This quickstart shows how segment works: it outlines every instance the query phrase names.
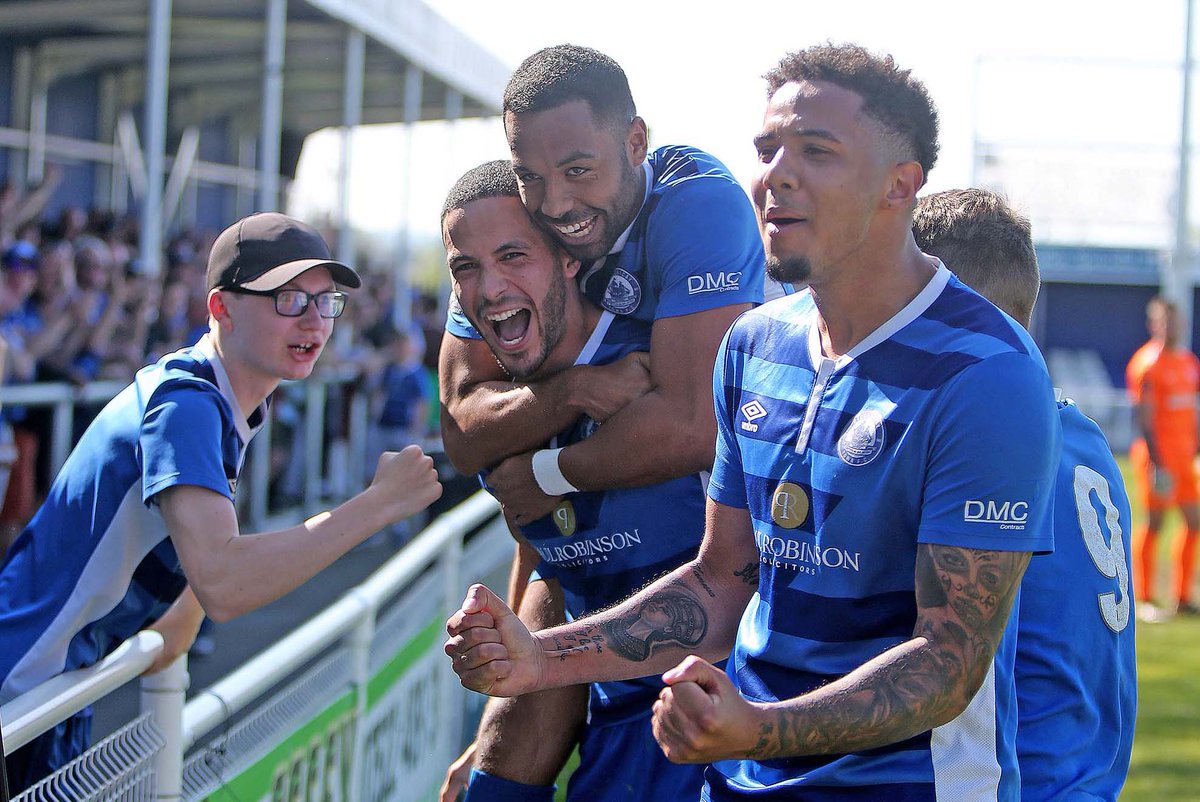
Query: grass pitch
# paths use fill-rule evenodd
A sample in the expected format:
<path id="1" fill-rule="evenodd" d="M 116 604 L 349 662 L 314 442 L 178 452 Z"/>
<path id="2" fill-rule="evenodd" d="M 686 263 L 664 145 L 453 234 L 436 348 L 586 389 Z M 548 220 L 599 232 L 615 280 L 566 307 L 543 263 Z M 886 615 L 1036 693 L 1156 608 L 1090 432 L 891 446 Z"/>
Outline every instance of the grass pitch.
<path id="1" fill-rule="evenodd" d="M 1137 623 L 1139 709 L 1130 774 L 1120 798 L 1123 802 L 1159 802 L 1163 800 L 1200 800 L 1200 618 L 1176 617 L 1157 624 Z M 1182 532 L 1181 520 L 1175 512 L 1168 517 L 1159 539 L 1159 590 L 1167 588 L 1171 569 L 1170 544 Z M 1127 459 L 1118 458 L 1125 476 L 1132 506 L 1135 527 L 1143 521 L 1143 514 L 1134 482 L 1129 472 Z"/>

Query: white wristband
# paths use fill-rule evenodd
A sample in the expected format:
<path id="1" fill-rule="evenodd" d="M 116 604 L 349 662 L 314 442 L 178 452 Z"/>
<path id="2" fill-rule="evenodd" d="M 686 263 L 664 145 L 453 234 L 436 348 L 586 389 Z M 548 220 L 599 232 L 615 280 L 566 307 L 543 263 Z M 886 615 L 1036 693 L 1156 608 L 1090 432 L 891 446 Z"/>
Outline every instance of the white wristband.
<path id="1" fill-rule="evenodd" d="M 542 492 L 549 496 L 559 496 L 578 491 L 564 476 L 559 465 L 559 455 L 563 448 L 556 449 L 543 449 L 535 452 L 532 458 L 532 468 L 535 480 Z"/>

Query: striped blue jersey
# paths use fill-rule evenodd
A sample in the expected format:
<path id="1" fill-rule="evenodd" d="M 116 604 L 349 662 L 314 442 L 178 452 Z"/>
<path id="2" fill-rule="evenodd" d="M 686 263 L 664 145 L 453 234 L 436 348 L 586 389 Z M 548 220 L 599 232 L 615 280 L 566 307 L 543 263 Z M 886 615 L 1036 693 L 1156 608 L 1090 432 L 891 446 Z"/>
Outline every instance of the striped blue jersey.
<path id="1" fill-rule="evenodd" d="M 705 499 L 702 474 L 692 474 L 649 486 L 569 494 L 552 514 L 522 528 L 522 533 L 542 558 L 537 570 L 542 577 L 557 579 L 563 589 L 567 611 L 573 617 L 580 617 L 620 602 L 656 578 L 695 558 L 704 532 Z M 595 725 L 645 716 L 663 684 L 657 675 L 648 678 L 592 684 L 589 721 Z M 650 325 L 630 317 L 619 317 L 605 311 L 576 364 L 607 364 L 631 352 L 649 350 Z M 557 439 L 560 447 L 586 438 L 596 430 L 597 423 L 585 415 Z"/>
<path id="2" fill-rule="evenodd" d="M 1047 551 L 1053 548 L 1049 511 L 1060 437 L 1053 394 L 1042 358 L 1025 330 L 940 267 L 912 302 L 837 361 L 822 356 L 815 304 L 809 292 L 791 295 L 744 314 L 732 327 L 718 356 L 714 385 L 718 430 L 717 454 L 708 493 L 717 503 L 748 510 L 760 556 L 760 583 L 740 623 L 728 672 L 744 697 L 767 702 L 799 696 L 838 678 L 913 636 L 916 614 L 914 571 L 918 543 L 992 550 Z M 725 761 L 708 768 L 705 798 L 953 800 L 1016 799 L 1019 791 L 1015 766 L 1014 617 L 981 690 L 960 717 L 932 731 L 870 752 L 762 761 Z"/>
<path id="3" fill-rule="evenodd" d="M 614 246 L 608 258 L 596 262 L 580 273 L 579 282 L 584 294 L 600 308 L 649 323 L 660 318 L 679 316 L 739 303 L 762 303 L 764 291 L 765 259 L 755 213 L 745 193 L 723 164 L 707 153 L 687 146 L 665 146 L 650 153 L 644 165 L 645 193 L 641 210 Z M 459 338 L 480 338 L 451 295 L 446 330 Z"/>
<path id="4" fill-rule="evenodd" d="M 176 352 L 137 372 L 136 379 L 107 405 L 84 433 L 52 484 L 47 499 L 10 549 L 0 573 L 0 704 L 59 673 L 92 664 L 138 630 L 162 615 L 187 584 L 154 496 L 178 484 L 205 487 L 232 499 L 246 444 L 264 419 L 265 404 L 246 421 L 240 414 L 224 369 L 207 337 L 193 347 Z"/>
<path id="5" fill-rule="evenodd" d="M 1034 557 L 1023 579 L 1019 610 L 1016 665 L 1019 722 L 1017 742 L 1023 800 L 1116 800 L 1128 772 L 1136 717 L 1136 665 L 1130 551 L 1127 545 L 1131 529 L 1130 505 L 1120 472 L 1102 431 L 1071 401 L 1058 404 L 1063 436 L 1054 507 L 1055 553 Z"/>

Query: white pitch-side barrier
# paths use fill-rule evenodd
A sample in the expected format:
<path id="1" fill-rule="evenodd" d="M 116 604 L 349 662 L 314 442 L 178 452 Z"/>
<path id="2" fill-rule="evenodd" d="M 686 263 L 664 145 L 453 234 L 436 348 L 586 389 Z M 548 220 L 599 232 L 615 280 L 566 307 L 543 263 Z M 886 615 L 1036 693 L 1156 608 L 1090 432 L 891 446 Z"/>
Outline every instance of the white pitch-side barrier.
<path id="1" fill-rule="evenodd" d="M 13 802 L 106 802 L 110 800 L 237 800 L 247 802 L 404 802 L 434 799 L 446 768 L 462 746 L 464 724 L 479 707 L 480 698 L 461 689 L 442 650 L 445 618 L 461 603 L 470 582 L 484 580 L 503 587 L 514 550 L 493 498 L 481 492 L 440 517 L 368 579 L 284 639 L 184 704 L 187 683 L 186 656 L 159 674 L 142 679 L 142 715 L 48 779 L 15 798 Z M 161 648 L 161 636 L 143 631 L 96 666 L 58 676 L 0 708 L 4 746 L 9 752 L 143 672 Z"/>

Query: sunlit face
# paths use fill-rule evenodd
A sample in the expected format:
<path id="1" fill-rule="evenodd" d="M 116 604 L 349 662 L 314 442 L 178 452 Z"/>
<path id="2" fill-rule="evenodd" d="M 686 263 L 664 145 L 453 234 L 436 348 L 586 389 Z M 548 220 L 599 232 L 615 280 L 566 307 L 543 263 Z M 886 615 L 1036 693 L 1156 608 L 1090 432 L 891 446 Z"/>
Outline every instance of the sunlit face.
<path id="1" fill-rule="evenodd" d="M 761 133 L 754 138 L 760 166 L 752 188 L 768 260 L 768 274 L 780 281 L 819 283 L 827 278 L 829 269 L 864 251 L 873 219 L 887 193 L 891 168 L 895 163 L 874 123 L 861 113 L 862 98 L 856 93 L 827 82 L 804 82 L 783 84 L 770 98 Z"/>
<path id="2" fill-rule="evenodd" d="M 579 99 L 545 111 L 505 115 L 505 124 L 514 168 L 526 206 L 539 222 L 549 229 L 568 252 L 579 260 L 594 260 L 607 254 L 639 211 L 644 193 L 643 161 L 646 155 L 646 133 L 643 121 L 636 119 L 619 132 L 595 120 L 587 102 Z"/>
<path id="3" fill-rule="evenodd" d="M 515 378 L 529 378 L 539 371 L 563 340 L 567 327 L 568 293 L 578 291 L 567 283 L 576 274 L 579 263 L 552 246 L 547 234 L 536 226 L 518 197 L 490 197 L 476 200 L 448 213 L 443 221 L 443 235 L 454 292 L 463 310 L 507 372 Z"/>
<path id="4" fill-rule="evenodd" d="M 227 307 L 232 324 L 228 331 L 222 331 L 223 352 L 233 356 L 245 372 L 254 374 L 265 381 L 298 380 L 310 375 L 333 330 L 334 320 L 319 317 L 316 303 L 311 301 L 304 313 L 297 317 L 289 317 L 277 314 L 273 297 L 248 295 L 219 290 Z M 306 271 L 285 284 L 281 288 L 302 290 L 312 295 L 337 289 L 329 270 L 324 267 L 316 267 Z"/>

